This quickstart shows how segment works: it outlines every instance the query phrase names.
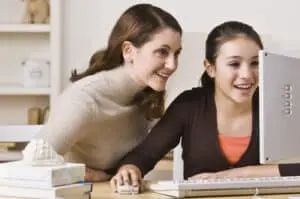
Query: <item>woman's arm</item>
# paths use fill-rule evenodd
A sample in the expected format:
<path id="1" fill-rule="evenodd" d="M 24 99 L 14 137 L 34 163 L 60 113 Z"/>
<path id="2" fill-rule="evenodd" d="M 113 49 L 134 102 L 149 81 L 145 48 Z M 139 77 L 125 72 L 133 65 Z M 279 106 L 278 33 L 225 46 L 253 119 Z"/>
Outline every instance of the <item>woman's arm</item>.
<path id="1" fill-rule="evenodd" d="M 112 176 L 108 174 L 104 171 L 103 170 L 99 170 L 88 168 L 86 168 L 85 181 L 93 182 L 97 182 L 108 181 Z"/>
<path id="2" fill-rule="evenodd" d="M 57 104 L 51 109 L 48 121 L 42 128 L 36 137 L 44 139 L 52 145 L 55 151 L 61 155 L 64 155 L 81 137 L 86 136 L 85 131 L 85 126 L 86 128 L 93 117 L 92 106 L 93 102 L 90 96 L 83 91 L 74 87 L 67 90 L 60 96 Z"/>

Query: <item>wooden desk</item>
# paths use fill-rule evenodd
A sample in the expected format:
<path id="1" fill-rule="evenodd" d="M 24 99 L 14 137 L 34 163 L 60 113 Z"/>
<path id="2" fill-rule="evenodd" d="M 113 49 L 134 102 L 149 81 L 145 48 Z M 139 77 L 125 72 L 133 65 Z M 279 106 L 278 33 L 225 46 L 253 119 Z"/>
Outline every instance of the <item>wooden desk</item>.
<path id="1" fill-rule="evenodd" d="M 170 199 L 174 197 L 170 197 L 150 192 L 144 192 L 140 194 L 134 195 L 120 195 L 116 193 L 113 193 L 110 187 L 109 182 L 105 182 L 101 183 L 94 183 L 93 186 L 92 199 Z M 289 199 L 289 196 L 298 196 L 300 199 L 300 192 L 299 194 L 283 195 L 277 195 L 259 196 L 255 197 L 251 196 L 243 196 L 237 197 L 239 196 L 229 197 L 209 197 L 203 198 L 203 197 L 200 199 Z M 162 161 L 161 161 L 156 165 L 155 169 L 159 171 L 171 171 L 172 169 L 172 161 L 166 160 Z M 10 197 L 9 198 L 5 197 L 4 197 L 0 197 L 0 199 L 15 199 Z"/>
<path id="2" fill-rule="evenodd" d="M 102 183 L 95 183 L 93 186 L 92 199 L 133 199 L 165 199 L 172 198 L 170 197 L 159 195 L 155 193 L 147 192 L 135 195 L 121 195 L 117 193 L 113 193 L 110 187 L 109 182 L 106 182 Z"/>
<path id="3" fill-rule="evenodd" d="M 121 195 L 117 193 L 113 193 L 110 187 L 109 182 L 104 182 L 102 183 L 94 183 L 93 186 L 92 199 L 172 199 L 173 197 L 166 196 L 150 192 L 145 192 L 135 195 Z M 264 196 L 266 195 L 255 196 L 257 197 L 249 196 L 244 196 L 224 197 L 201 197 L 201 199 L 293 199 L 288 197 L 291 196 L 298 196 L 300 199 L 300 192 L 299 194 L 283 195 L 270 195 Z M 19 199 L 21 198 L 5 197 L 0 197 L 0 199 Z"/>
<path id="4" fill-rule="evenodd" d="M 121 195 L 117 193 L 113 193 L 110 187 L 110 186 L 109 182 L 105 182 L 101 183 L 94 183 L 93 186 L 92 199 L 168 199 L 173 197 L 171 197 L 165 196 L 154 193 L 148 192 L 142 193 L 135 195 Z M 154 170 L 160 174 L 164 172 L 172 171 L 173 165 L 172 161 L 170 160 L 162 160 L 158 162 L 159 163 L 155 166 Z M 149 176 L 149 178 L 157 177 L 155 176 L 156 174 Z"/>
<path id="5" fill-rule="evenodd" d="M 93 187 L 92 198 L 93 199 L 168 199 L 173 198 L 167 196 L 156 194 L 157 193 L 145 192 L 140 194 L 134 195 L 120 195 L 116 193 L 113 193 L 111 189 L 110 188 L 109 182 L 105 182 L 103 183 L 95 183 Z M 298 196 L 300 199 L 300 192 L 299 194 L 285 195 L 277 195 L 257 196 L 256 197 L 250 196 L 244 196 L 224 197 L 206 197 L 206 199 L 284 199 L 289 199 L 289 196 Z M 201 199 L 205 199 L 205 198 L 202 197 Z"/>
<path id="6" fill-rule="evenodd" d="M 109 182 L 104 182 L 106 183 L 95 183 L 93 189 L 92 195 L 92 199 L 145 199 L 169 199 L 174 197 L 170 197 L 149 192 L 145 192 L 137 195 L 120 195 L 116 193 L 113 193 L 110 188 Z M 259 196 L 255 197 L 251 196 L 244 196 L 224 197 L 206 197 L 206 199 L 289 199 L 289 196 L 298 196 L 300 199 L 300 192 L 299 194 L 283 195 L 277 195 Z M 168 171 L 172 171 L 173 164 L 172 161 L 168 160 L 162 160 L 155 166 L 155 170 L 161 172 Z"/>

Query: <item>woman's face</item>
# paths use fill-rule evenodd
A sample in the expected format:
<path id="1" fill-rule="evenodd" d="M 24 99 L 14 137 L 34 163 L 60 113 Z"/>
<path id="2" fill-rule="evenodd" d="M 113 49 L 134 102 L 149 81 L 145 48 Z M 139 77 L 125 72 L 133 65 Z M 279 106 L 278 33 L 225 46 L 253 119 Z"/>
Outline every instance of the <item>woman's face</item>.
<path id="1" fill-rule="evenodd" d="M 134 78 L 141 86 L 146 87 L 150 87 L 156 91 L 161 91 L 165 89 L 167 80 L 173 73 L 177 69 L 178 63 L 178 57 L 180 53 L 181 49 L 181 34 L 169 28 L 165 28 L 153 35 L 151 40 L 146 43 L 140 47 L 134 47 L 132 44 L 130 47 L 130 53 L 131 64 L 128 65 L 132 68 L 131 72 Z"/>

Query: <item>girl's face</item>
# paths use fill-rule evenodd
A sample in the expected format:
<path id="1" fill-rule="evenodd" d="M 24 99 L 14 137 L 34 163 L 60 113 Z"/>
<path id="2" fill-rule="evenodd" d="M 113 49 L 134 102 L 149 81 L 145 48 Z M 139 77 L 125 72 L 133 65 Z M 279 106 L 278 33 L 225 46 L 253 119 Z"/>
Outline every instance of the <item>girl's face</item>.
<path id="1" fill-rule="evenodd" d="M 208 68 L 208 72 L 215 80 L 216 92 L 222 95 L 236 103 L 243 103 L 252 101 L 252 97 L 258 85 L 258 53 L 260 49 L 259 45 L 254 41 L 245 37 L 240 37 L 228 41 L 222 44 L 219 49 L 216 60 L 215 65 Z"/>
<path id="2" fill-rule="evenodd" d="M 165 89 L 167 80 L 173 73 L 177 69 L 178 61 L 178 57 L 181 50 L 181 34 L 169 28 L 166 28 L 153 35 L 152 39 L 139 48 L 137 48 L 130 44 L 128 44 L 127 49 L 127 54 L 123 52 L 123 56 L 129 56 L 126 58 L 131 60 L 131 64 L 128 64 L 131 69 L 132 75 L 137 82 L 143 87 L 150 87 L 154 90 L 161 91 Z"/>

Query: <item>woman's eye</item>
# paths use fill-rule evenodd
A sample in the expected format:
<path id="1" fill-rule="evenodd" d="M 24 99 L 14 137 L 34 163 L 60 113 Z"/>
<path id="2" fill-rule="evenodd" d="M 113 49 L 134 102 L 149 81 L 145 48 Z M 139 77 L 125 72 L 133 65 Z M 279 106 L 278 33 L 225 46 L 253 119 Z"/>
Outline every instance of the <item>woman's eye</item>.
<path id="1" fill-rule="evenodd" d="M 163 57 L 167 57 L 169 55 L 169 51 L 166 49 L 158 49 L 157 52 L 158 56 Z"/>
<path id="2" fill-rule="evenodd" d="M 180 52 L 176 52 L 175 55 L 175 57 L 177 60 L 180 54 Z"/>

